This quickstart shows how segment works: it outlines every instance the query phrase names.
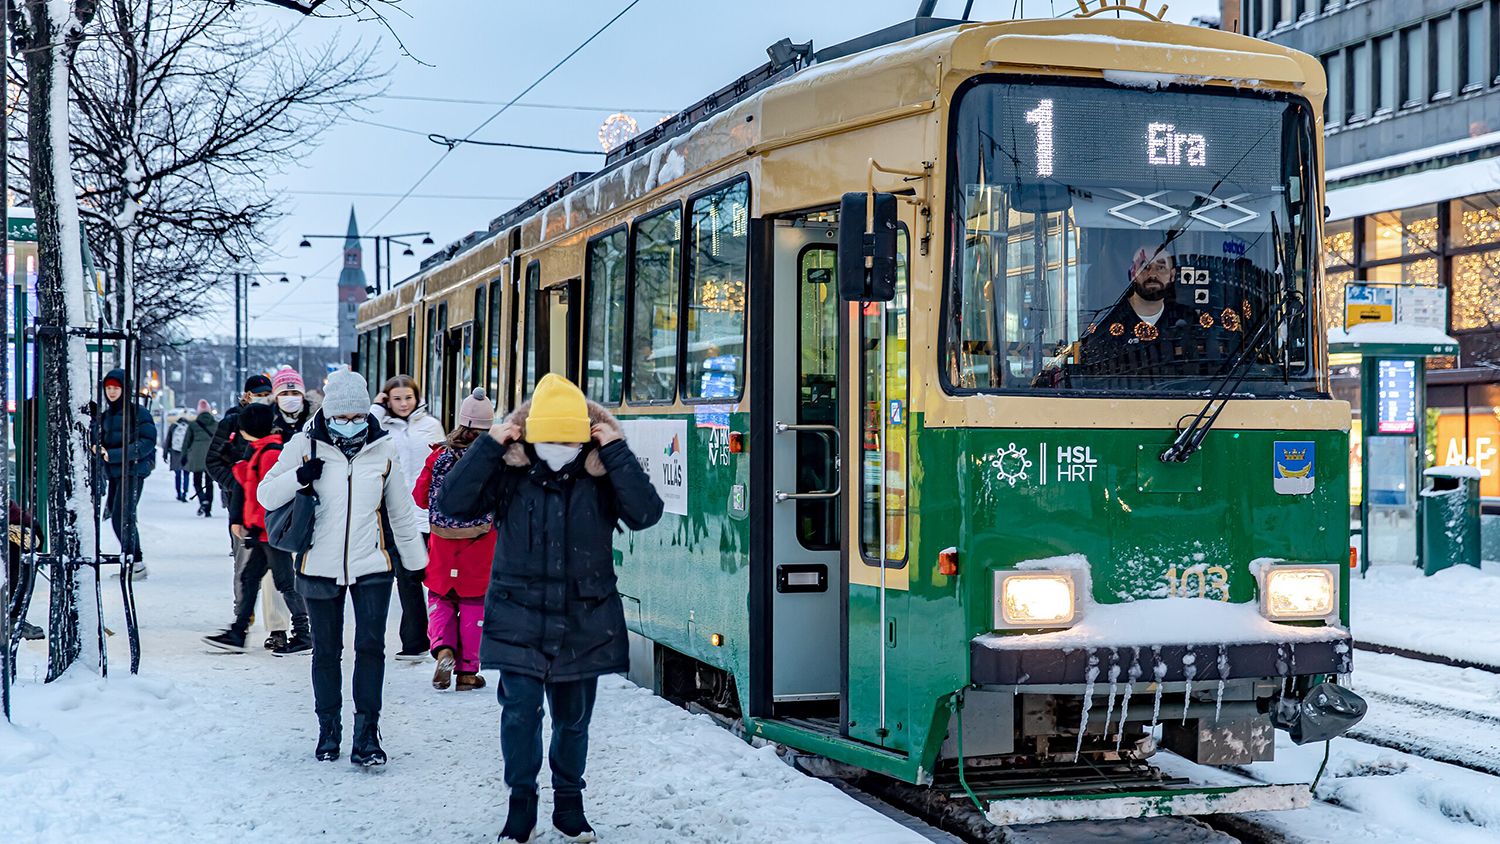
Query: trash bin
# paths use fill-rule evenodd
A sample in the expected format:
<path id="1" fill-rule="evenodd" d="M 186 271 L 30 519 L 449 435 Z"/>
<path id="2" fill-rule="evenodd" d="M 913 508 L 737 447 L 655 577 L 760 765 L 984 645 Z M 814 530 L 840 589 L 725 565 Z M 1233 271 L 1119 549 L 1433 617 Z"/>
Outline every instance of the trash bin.
<path id="1" fill-rule="evenodd" d="M 1427 483 L 1419 497 L 1420 521 L 1422 528 L 1422 560 L 1425 574 L 1429 575 L 1457 564 L 1480 567 L 1480 523 L 1479 492 L 1480 472 L 1477 468 L 1466 466 L 1431 467 L 1424 472 Z"/>

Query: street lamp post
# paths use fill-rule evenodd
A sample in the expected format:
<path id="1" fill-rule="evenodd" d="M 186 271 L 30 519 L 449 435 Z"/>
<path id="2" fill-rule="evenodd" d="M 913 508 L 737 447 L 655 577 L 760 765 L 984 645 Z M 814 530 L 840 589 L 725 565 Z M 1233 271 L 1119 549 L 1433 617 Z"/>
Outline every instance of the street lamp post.
<path id="1" fill-rule="evenodd" d="M 233 273 L 235 300 L 235 348 L 236 364 L 234 385 L 242 385 L 245 378 L 245 366 L 247 354 L 248 328 L 248 291 L 245 287 L 260 287 L 259 277 L 279 276 L 279 283 L 285 284 L 289 283 L 289 279 L 285 273 L 266 272 L 246 272 L 236 271 Z"/>
<path id="2" fill-rule="evenodd" d="M 403 256 L 411 257 L 415 255 L 410 243 L 400 239 L 421 236 L 421 245 L 434 245 L 435 241 L 431 237 L 429 232 L 417 232 L 371 235 L 353 235 L 358 239 L 375 241 L 375 267 L 373 293 L 377 295 L 381 294 L 382 246 L 385 252 L 385 270 L 388 282 L 393 261 L 390 254 L 392 242 L 403 246 Z M 311 248 L 311 239 L 327 239 L 348 240 L 351 235 L 311 234 L 303 234 L 299 248 Z M 387 283 L 385 289 L 390 289 L 394 284 Z"/>

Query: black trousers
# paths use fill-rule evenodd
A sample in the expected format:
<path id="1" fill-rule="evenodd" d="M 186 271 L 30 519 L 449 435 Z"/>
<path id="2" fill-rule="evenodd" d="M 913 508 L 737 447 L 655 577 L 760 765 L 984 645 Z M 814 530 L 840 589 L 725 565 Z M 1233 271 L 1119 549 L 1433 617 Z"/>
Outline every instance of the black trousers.
<path id="1" fill-rule="evenodd" d="M 581 794 L 585 786 L 584 776 L 588 744 L 588 729 L 596 697 L 597 678 L 557 683 L 502 670 L 497 695 L 502 706 L 501 739 L 505 783 L 513 791 L 528 791 L 535 796 L 542 759 L 542 701 L 545 693 L 552 725 L 552 735 L 547 757 L 552 773 L 551 783 L 555 795 Z"/>
<path id="2" fill-rule="evenodd" d="M 340 715 L 342 707 L 342 651 L 346 595 L 353 606 L 355 623 L 353 681 L 353 696 L 356 715 L 378 715 L 382 702 L 384 662 L 384 643 L 391 591 L 391 581 L 384 577 L 374 581 L 330 588 L 337 596 L 329 598 L 310 597 L 304 592 L 313 641 L 311 674 L 316 712 L 320 717 Z"/>
<path id="3" fill-rule="evenodd" d="M 105 505 L 110 515 L 112 527 L 119 541 L 123 559 L 140 560 L 141 550 L 137 520 L 137 509 L 141 490 L 142 478 L 132 477 L 126 490 L 127 483 L 122 477 L 107 479 L 106 500 Z"/>
<path id="4" fill-rule="evenodd" d="M 195 497 L 203 504 L 211 506 L 214 485 L 212 477 L 203 471 L 192 473 L 194 492 Z"/>
<path id="5" fill-rule="evenodd" d="M 275 587 L 282 595 L 291 614 L 293 636 L 307 635 L 309 624 L 307 608 L 303 598 L 295 590 L 295 570 L 292 555 L 255 539 L 243 540 L 246 551 L 245 564 L 239 573 L 239 589 L 236 594 L 236 617 L 231 629 L 244 636 L 251 623 L 262 580 L 267 571 L 271 572 Z"/>
<path id="6" fill-rule="evenodd" d="M 427 602 L 424 586 L 418 578 L 421 572 L 408 571 L 402 564 L 399 553 L 392 543 L 389 547 L 396 574 L 396 590 L 401 606 L 401 615 L 399 630 L 402 652 L 407 654 L 426 653 L 429 649 Z M 424 546 L 427 537 L 424 533 Z"/>

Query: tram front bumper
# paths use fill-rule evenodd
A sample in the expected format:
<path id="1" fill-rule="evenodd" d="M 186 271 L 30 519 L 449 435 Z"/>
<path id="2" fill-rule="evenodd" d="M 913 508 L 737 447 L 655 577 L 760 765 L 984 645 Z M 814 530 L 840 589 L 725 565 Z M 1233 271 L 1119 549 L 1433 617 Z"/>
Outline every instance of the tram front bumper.
<path id="1" fill-rule="evenodd" d="M 984 635 L 971 640 L 971 683 L 982 686 L 1010 686 L 1086 684 L 1093 668 L 1095 680 L 1107 681 L 1112 666 L 1118 666 L 1120 678 L 1130 676 L 1132 666 L 1139 666 L 1139 680 L 1149 682 L 1212 682 L 1220 680 L 1278 678 L 1352 672 L 1352 641 L 1348 631 L 1326 627 L 1324 635 L 1287 642 L 1225 644 L 1205 643 L 1085 647 L 1078 646 L 1018 645 L 1018 639 L 1046 640 L 1046 635 L 1019 637 Z"/>

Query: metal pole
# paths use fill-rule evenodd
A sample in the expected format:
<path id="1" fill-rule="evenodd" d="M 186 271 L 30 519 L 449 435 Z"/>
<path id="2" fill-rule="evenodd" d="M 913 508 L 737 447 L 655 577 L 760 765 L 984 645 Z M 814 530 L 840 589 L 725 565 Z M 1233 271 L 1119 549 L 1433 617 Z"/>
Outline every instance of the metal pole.
<path id="1" fill-rule="evenodd" d="M 9 404 L 9 338 L 12 327 L 6 324 L 6 342 L 0 344 L 0 401 L 5 402 L 5 411 L 0 422 L 0 536 L 9 537 L 9 500 L 10 428 L 11 416 Z M 0 572 L 0 651 L 0 708 L 8 722 L 11 714 L 12 655 L 10 637 L 12 632 L 11 595 L 14 585 L 10 583 L 8 562 Z M 0 188 L 5 194 L 0 205 L 0 229 L 4 234 L 7 254 L 9 250 L 8 217 L 8 155 L 0 154 Z M 0 97 L 8 93 L 8 21 L 0 24 L 0 73 Z M 8 313 L 9 278 L 0 282 L 0 313 Z M 7 139 L 3 149 L 8 150 L 8 128 L 4 105 L 0 102 L 0 139 Z M 16 334 L 18 343 L 24 342 L 22 335 Z"/>
<path id="2" fill-rule="evenodd" d="M 380 286 L 381 270 L 381 238 L 378 236 L 374 236 L 375 251 L 375 273 L 374 273 L 376 296 L 380 295 L 381 290 Z"/>
<path id="3" fill-rule="evenodd" d="M 242 331 L 242 304 L 241 275 L 238 271 L 233 274 L 234 282 L 235 310 L 235 356 L 236 362 L 234 387 L 244 382 L 244 361 L 243 348 L 241 343 Z"/>
<path id="4" fill-rule="evenodd" d="M 879 652 L 879 733 L 882 738 L 887 734 L 886 720 L 887 700 L 887 657 L 890 619 L 887 614 L 887 537 L 888 521 L 886 513 L 887 501 L 887 425 L 888 421 L 887 400 L 887 303 L 881 302 L 880 307 L 879 343 L 880 365 L 880 404 L 877 410 L 880 428 L 878 456 L 880 461 L 879 488 L 879 500 L 876 510 L 876 517 L 880 519 L 880 549 L 879 553 L 880 575 L 879 605 L 883 639 Z"/>

